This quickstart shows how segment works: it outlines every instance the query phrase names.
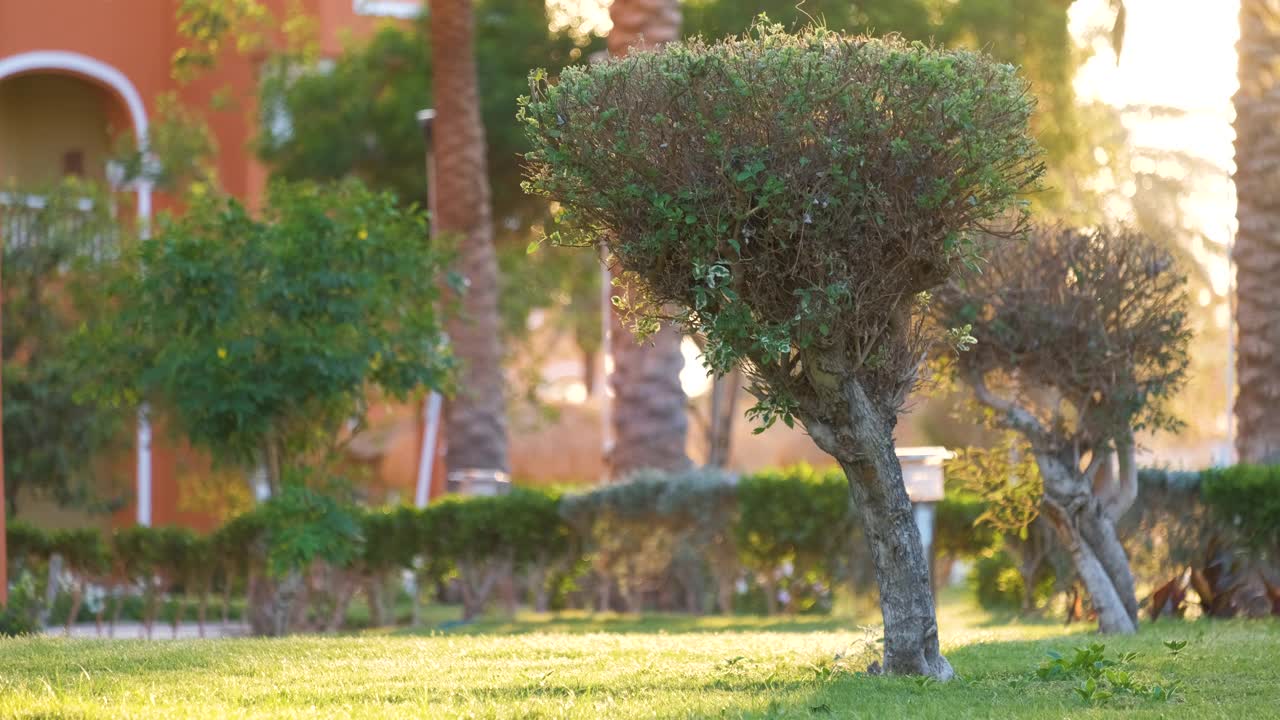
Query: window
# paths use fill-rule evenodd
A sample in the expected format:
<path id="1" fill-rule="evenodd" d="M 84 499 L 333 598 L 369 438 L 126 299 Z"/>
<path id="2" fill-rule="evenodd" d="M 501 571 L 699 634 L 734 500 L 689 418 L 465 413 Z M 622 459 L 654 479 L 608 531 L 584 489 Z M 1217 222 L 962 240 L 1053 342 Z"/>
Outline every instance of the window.
<path id="1" fill-rule="evenodd" d="M 353 0 L 353 11 L 358 15 L 393 17 L 407 19 L 418 18 L 424 11 L 424 0 Z"/>

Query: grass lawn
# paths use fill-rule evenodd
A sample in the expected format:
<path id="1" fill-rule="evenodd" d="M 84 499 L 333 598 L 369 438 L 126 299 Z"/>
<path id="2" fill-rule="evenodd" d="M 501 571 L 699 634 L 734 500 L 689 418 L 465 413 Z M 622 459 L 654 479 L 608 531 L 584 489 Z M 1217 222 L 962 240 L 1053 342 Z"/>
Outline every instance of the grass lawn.
<path id="1" fill-rule="evenodd" d="M 859 675 L 878 636 L 875 629 L 859 629 L 852 620 L 652 617 L 523 617 L 513 622 L 493 621 L 428 635 L 366 633 L 353 637 L 162 642 L 37 639 L 0 640 L 0 718 L 456 718 L 905 718 L 1249 718 L 1280 718 L 1280 621 L 1145 622 L 1136 638 L 1106 638 L 1107 652 L 1136 651 L 1131 674 L 1146 683 L 1179 680 L 1184 686 L 1170 703 L 1120 694 L 1101 705 L 1089 706 L 1073 691 L 1080 681 L 1038 681 L 1033 671 L 1052 649 L 1068 655 L 1074 647 L 1098 640 L 1086 630 L 1049 623 L 1019 623 L 977 611 L 960 599 L 948 598 L 939 612 L 945 651 L 961 677 L 948 685 Z M 1188 642 L 1176 659 L 1162 644 L 1168 639 Z"/>

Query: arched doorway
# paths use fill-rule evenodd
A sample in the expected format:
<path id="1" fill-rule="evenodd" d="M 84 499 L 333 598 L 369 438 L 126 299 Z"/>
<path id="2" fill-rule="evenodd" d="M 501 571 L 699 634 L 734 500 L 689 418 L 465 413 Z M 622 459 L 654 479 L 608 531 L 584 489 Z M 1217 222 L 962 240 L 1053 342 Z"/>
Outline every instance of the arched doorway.
<path id="1" fill-rule="evenodd" d="M 78 53 L 55 50 L 39 50 L 0 58 L 0 149 L 0 179 L 0 183 L 21 182 L 36 185 L 51 182 L 69 173 L 106 180 L 106 161 L 113 131 L 131 130 L 141 147 L 146 147 L 149 123 L 145 105 L 136 87 L 121 71 L 106 63 Z M 151 525 L 151 428 L 144 408 L 138 416 L 136 446 L 137 523 Z M 146 235 L 152 211 L 152 187 L 148 181 L 138 181 L 129 188 L 136 196 L 135 206 L 139 231 Z M 10 201 L 31 202 L 21 197 Z"/>

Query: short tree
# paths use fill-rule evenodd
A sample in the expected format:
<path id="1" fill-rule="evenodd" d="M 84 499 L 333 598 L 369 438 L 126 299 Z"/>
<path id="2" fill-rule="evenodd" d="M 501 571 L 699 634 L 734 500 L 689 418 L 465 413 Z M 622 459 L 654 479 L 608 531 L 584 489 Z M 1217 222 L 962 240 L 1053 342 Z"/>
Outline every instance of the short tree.
<path id="1" fill-rule="evenodd" d="M 234 200 L 196 196 L 183 218 L 162 220 L 157 233 L 126 258 L 111 289 L 116 312 L 87 329 L 82 363 L 94 372 L 88 392 L 115 405 L 149 401 L 173 419 L 176 429 L 220 460 L 246 466 L 264 465 L 273 492 L 279 492 L 285 470 L 329 458 L 344 422 L 362 419 L 370 390 L 400 398 L 443 384 L 450 365 L 435 310 L 444 259 L 441 252 L 423 241 L 427 231 L 421 214 L 401 209 L 390 195 L 372 193 L 354 181 L 332 186 L 278 184 L 270 190 L 263 213 L 256 217 Z"/>
<path id="2" fill-rule="evenodd" d="M 896 416 L 917 380 L 919 360 L 933 337 L 924 319 L 925 292 L 944 282 L 974 254 L 970 234 L 1006 215 L 1042 173 L 1038 148 L 1027 132 L 1034 101 L 1014 69 L 972 52 L 948 51 L 891 39 L 852 38 L 816 28 L 794 36 L 761 22 L 749 35 L 712 44 L 695 41 L 563 73 L 554 85 L 537 72 L 521 115 L 533 139 L 528 187 L 563 204 L 561 243 L 606 246 L 642 296 L 630 306 L 643 329 L 656 327 L 663 306 L 678 306 L 677 322 L 706 337 L 705 362 L 717 374 L 741 364 L 759 401 L 752 414 L 765 423 L 800 420 L 818 445 L 842 464 L 859 507 L 877 568 L 885 627 L 885 671 L 948 678 L 954 673 L 940 651 L 928 571 L 893 447 Z"/>
<path id="3" fill-rule="evenodd" d="M 1183 385 L 1189 360 L 1185 281 L 1169 251 L 1153 240 L 1130 230 L 1083 231 L 1055 228 L 1037 233 L 1033 242 L 992 245 L 987 266 L 954 280 L 937 295 L 935 306 L 944 325 L 969 327 L 976 344 L 952 358 L 955 373 L 971 387 L 978 402 L 992 409 L 995 424 L 1020 433 L 1031 446 L 1043 483 L 1042 515 L 1055 527 L 1089 593 L 1103 632 L 1135 632 L 1138 606 L 1128 559 L 1115 531 L 1115 522 L 1132 505 L 1137 493 L 1134 433 L 1143 430 L 1174 429 L 1178 423 L 1164 410 L 1168 399 Z"/>

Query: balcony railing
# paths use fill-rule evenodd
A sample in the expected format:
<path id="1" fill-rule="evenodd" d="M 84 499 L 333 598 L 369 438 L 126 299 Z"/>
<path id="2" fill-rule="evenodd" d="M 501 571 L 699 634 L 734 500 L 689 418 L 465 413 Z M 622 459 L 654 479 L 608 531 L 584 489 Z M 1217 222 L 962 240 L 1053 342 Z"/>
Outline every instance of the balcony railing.
<path id="1" fill-rule="evenodd" d="M 0 192 L 0 238 L 8 252 L 33 247 L 51 240 L 65 244 L 72 256 L 86 256 L 95 261 L 110 260 L 118 255 L 120 234 L 114 223 L 106 222 L 95 211 L 95 199 L 86 197 L 79 198 L 70 203 L 66 212 L 49 212 L 47 196 L 13 192 Z"/>

